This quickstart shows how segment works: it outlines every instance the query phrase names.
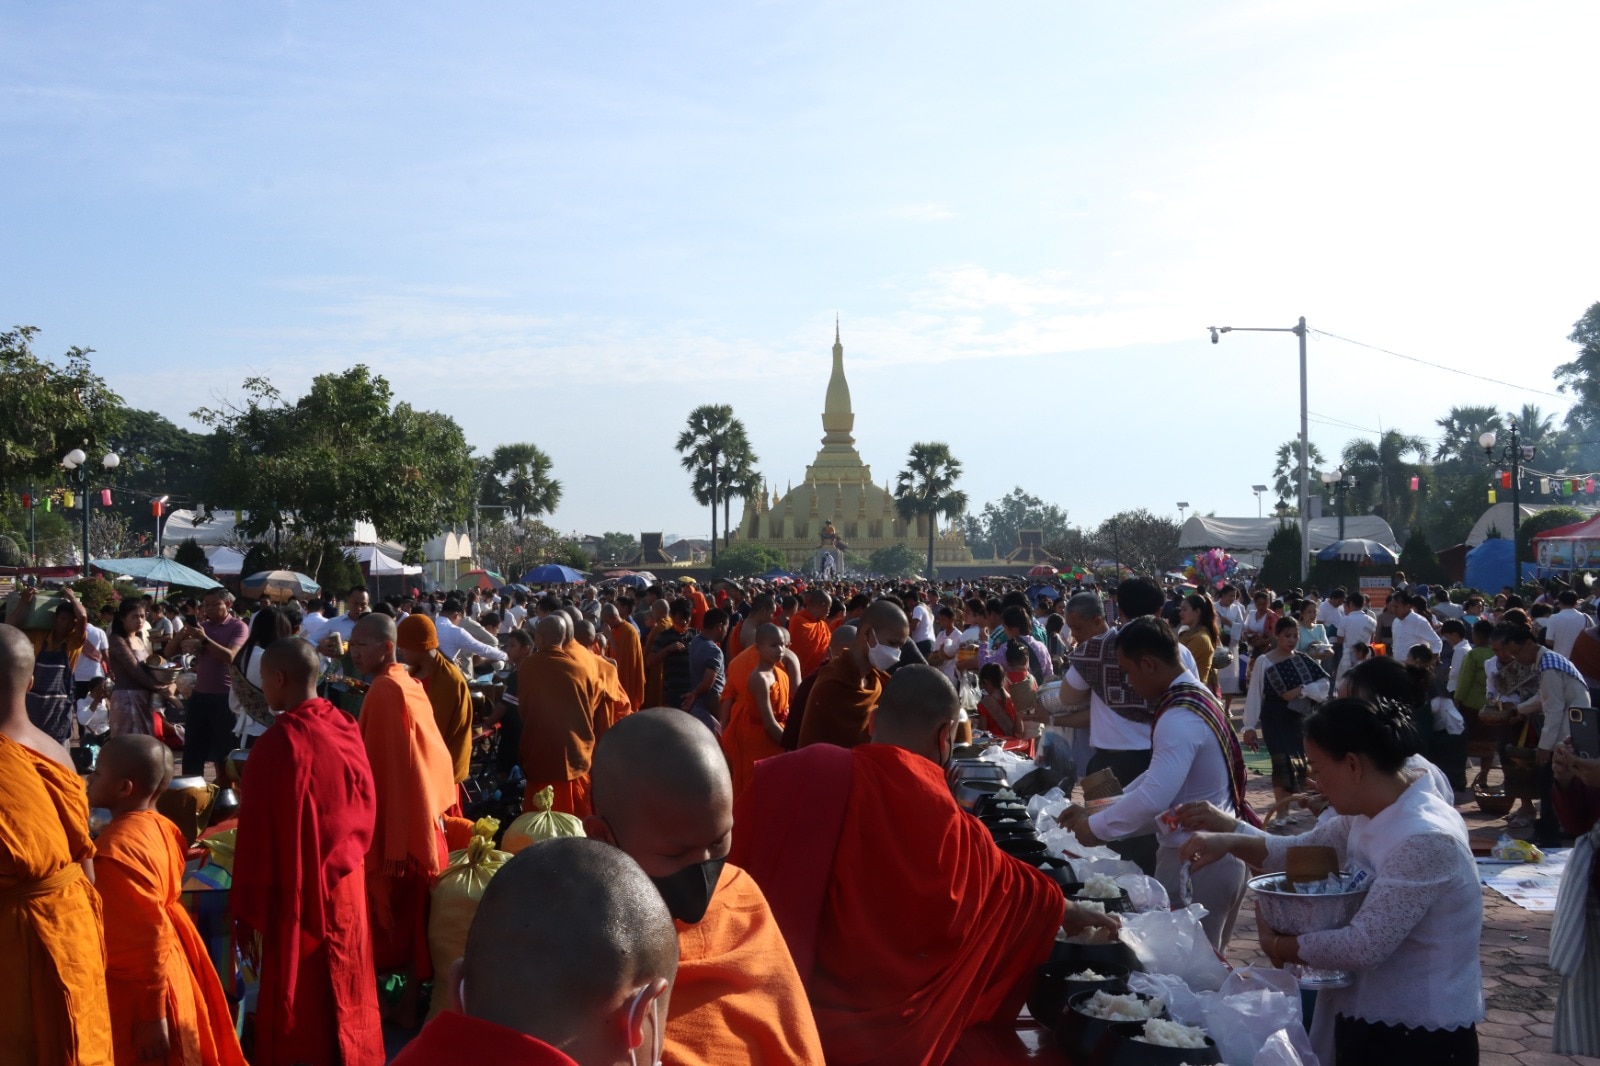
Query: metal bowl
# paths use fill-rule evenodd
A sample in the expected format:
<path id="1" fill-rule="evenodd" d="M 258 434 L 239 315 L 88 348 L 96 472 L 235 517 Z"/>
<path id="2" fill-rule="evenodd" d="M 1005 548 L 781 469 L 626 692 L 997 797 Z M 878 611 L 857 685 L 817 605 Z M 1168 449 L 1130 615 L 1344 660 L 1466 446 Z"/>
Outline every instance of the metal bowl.
<path id="1" fill-rule="evenodd" d="M 1337 929 L 1348 926 L 1366 899 L 1368 887 L 1364 886 L 1352 892 L 1318 895 L 1305 895 L 1283 890 L 1284 874 L 1269 874 L 1249 879 L 1248 886 L 1255 896 L 1263 918 L 1271 928 L 1281 933 L 1293 935 Z"/>

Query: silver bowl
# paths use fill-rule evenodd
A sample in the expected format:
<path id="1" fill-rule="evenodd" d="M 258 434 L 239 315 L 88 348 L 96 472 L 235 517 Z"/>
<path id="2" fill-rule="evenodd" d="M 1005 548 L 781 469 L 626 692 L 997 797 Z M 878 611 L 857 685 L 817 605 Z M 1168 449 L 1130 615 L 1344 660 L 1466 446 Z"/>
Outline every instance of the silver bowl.
<path id="1" fill-rule="evenodd" d="M 1262 918 L 1269 927 L 1280 933 L 1294 935 L 1338 929 L 1349 925 L 1365 901 L 1369 884 L 1349 892 L 1315 895 L 1301 894 L 1284 890 L 1285 874 L 1276 873 L 1256 877 L 1248 880 L 1248 886 L 1254 895 Z M 1321 969 L 1292 963 L 1284 967 L 1298 978 L 1303 988 L 1335 988 L 1347 986 L 1354 977 L 1348 971 Z"/>

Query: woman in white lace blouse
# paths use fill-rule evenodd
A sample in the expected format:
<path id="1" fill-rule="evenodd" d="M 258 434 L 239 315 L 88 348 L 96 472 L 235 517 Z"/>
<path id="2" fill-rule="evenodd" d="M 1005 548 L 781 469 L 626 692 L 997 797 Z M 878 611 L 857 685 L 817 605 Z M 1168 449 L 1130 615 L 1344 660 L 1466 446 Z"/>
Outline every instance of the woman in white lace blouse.
<path id="1" fill-rule="evenodd" d="M 1478 1063 L 1476 1025 L 1484 1010 L 1479 952 L 1482 923 L 1481 889 L 1461 816 L 1435 794 L 1426 777 L 1406 773 L 1405 762 L 1417 749 L 1416 731 L 1405 709 L 1386 700 L 1347 699 L 1332 700 L 1306 717 L 1306 753 L 1316 785 L 1339 815 L 1296 837 L 1197 833 L 1185 850 L 1197 868 L 1230 853 L 1263 870 L 1283 870 L 1288 849 L 1300 845 L 1334 846 L 1344 869 L 1366 871 L 1371 887 L 1354 920 L 1345 928 L 1296 936 L 1277 932 L 1258 920 L 1262 948 L 1275 965 L 1291 962 L 1355 973 L 1350 987 L 1320 991 L 1312 1029 L 1313 1045 L 1324 1062 L 1365 1066 Z"/>

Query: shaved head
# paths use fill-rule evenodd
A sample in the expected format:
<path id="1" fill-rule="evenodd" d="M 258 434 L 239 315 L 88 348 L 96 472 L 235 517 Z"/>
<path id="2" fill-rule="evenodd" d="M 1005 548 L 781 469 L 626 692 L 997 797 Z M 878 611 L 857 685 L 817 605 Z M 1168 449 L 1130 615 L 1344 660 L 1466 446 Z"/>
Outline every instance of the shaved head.
<path id="1" fill-rule="evenodd" d="M 593 622 L 586 619 L 580 619 L 574 626 L 574 638 L 576 642 L 585 647 L 591 647 L 595 644 L 596 636 L 596 628 Z"/>
<path id="2" fill-rule="evenodd" d="M 363 615 L 353 628 L 349 648 L 349 655 L 352 662 L 361 673 L 374 676 L 396 661 L 396 649 L 397 631 L 394 619 L 388 615 L 372 612 Z"/>
<path id="3" fill-rule="evenodd" d="M 640 988 L 657 980 L 672 983 L 678 967 L 678 936 L 656 886 L 623 851 L 602 842 L 575 836 L 535 842 L 500 867 L 485 889 L 468 932 L 462 969 L 464 1010 L 469 1014 L 562 1047 L 598 1039 L 604 1022 Z"/>
<path id="4" fill-rule="evenodd" d="M 0 624 L 0 693 L 11 699 L 17 699 L 30 688 L 34 674 L 35 655 L 32 643 L 22 630 L 9 624 Z"/>
<path id="5" fill-rule="evenodd" d="M 611 603 L 607 603 L 602 606 L 600 616 L 603 623 L 609 626 L 614 626 L 622 619 L 619 610 L 615 604 Z"/>
<path id="6" fill-rule="evenodd" d="M 133 784 L 134 795 L 139 798 L 153 797 L 165 790 L 172 778 L 174 768 L 171 749 L 153 736 L 133 734 L 111 737 L 103 744 L 96 762 L 95 773 L 116 781 L 127 780 Z"/>
<path id="7" fill-rule="evenodd" d="M 316 681 L 321 669 L 320 660 L 313 646 L 306 640 L 296 637 L 285 637 L 277 640 L 270 645 L 263 654 L 261 668 L 263 672 L 270 670 L 284 674 L 287 680 L 300 683 Z"/>
<path id="8" fill-rule="evenodd" d="M 861 617 L 858 628 L 870 628 L 883 640 L 898 629 L 902 629 L 909 633 L 909 622 L 903 609 L 891 600 L 883 599 L 872 603 Z M 903 637 L 889 642 L 896 644 Z"/>
<path id="9" fill-rule="evenodd" d="M 357 623 L 352 632 L 352 639 L 363 638 L 376 641 L 396 642 L 397 637 L 396 623 L 391 616 L 373 613 L 363 616 Z"/>
<path id="10" fill-rule="evenodd" d="M 836 656 L 849 649 L 853 643 L 858 632 L 854 625 L 841 625 L 834 632 L 830 640 L 830 653 Z"/>
<path id="11" fill-rule="evenodd" d="M 902 667 L 894 672 L 884 687 L 873 716 L 873 740 L 925 754 L 927 745 L 959 720 L 960 703 L 955 688 L 941 670 L 930 666 L 916 664 Z"/>
<path id="12" fill-rule="evenodd" d="M 819 617 L 824 616 L 832 602 L 832 596 L 823 590 L 810 590 L 805 594 L 804 601 L 806 608 Z"/>
<path id="13" fill-rule="evenodd" d="M 566 642 L 567 621 L 563 613 L 556 611 L 541 618 L 535 623 L 534 632 L 536 646 L 540 651 L 557 647 Z"/>

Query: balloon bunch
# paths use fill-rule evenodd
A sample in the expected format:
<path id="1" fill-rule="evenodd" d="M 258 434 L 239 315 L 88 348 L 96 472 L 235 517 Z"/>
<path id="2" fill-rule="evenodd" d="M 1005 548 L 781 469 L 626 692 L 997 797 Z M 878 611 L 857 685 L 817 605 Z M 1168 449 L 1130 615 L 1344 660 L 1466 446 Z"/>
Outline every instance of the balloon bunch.
<path id="1" fill-rule="evenodd" d="M 1239 565 L 1237 560 L 1220 548 L 1212 548 L 1195 554 L 1193 563 L 1186 571 L 1186 575 L 1199 586 L 1213 589 L 1221 587 L 1229 582 L 1238 571 Z"/>

